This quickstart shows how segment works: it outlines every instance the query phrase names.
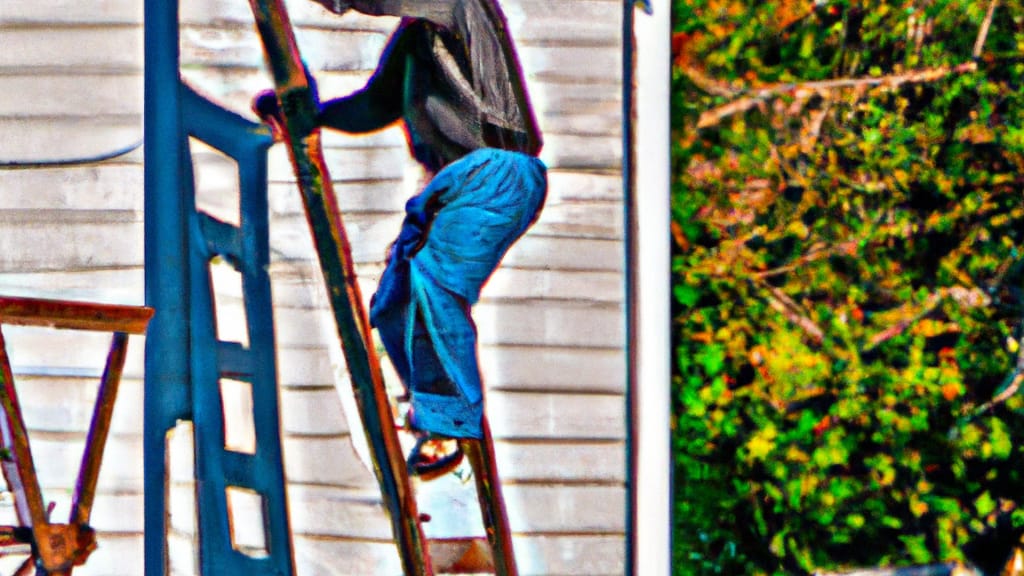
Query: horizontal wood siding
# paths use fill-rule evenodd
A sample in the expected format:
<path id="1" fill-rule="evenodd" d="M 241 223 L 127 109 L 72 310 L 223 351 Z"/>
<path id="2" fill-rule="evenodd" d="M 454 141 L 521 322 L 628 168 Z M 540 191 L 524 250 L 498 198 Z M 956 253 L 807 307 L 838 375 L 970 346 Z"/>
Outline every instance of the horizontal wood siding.
<path id="1" fill-rule="evenodd" d="M 549 167 L 549 197 L 540 220 L 508 254 L 484 290 L 475 312 L 487 399 L 522 574 L 597 576 L 623 574 L 625 510 L 621 89 L 621 2 L 610 0 L 506 0 L 502 3 L 518 47 L 546 142 L 542 158 Z M 298 573 L 306 576 L 399 574 L 399 563 L 375 481 L 357 454 L 360 430 L 353 420 L 349 385 L 288 157 L 277 145 L 270 154 L 271 262 L 286 470 Z M 2 0 L 0 20 L 0 163 L 86 158 L 137 145 L 142 135 L 142 3 L 135 0 L 57 1 Z M 0 169 L 0 293 L 135 304 L 143 301 L 143 152 L 138 149 L 100 164 Z M 107 343 L 104 335 L 15 327 L 4 328 L 47 497 L 65 511 Z M 368 135 L 325 134 L 326 155 L 352 244 L 364 298 L 367 303 L 382 272 L 385 251 L 401 224 L 405 200 L 423 185 L 399 128 Z M 93 516 L 101 547 L 76 575 L 142 574 L 142 430 L 144 337 L 133 337 Z M 202 93 L 248 117 L 251 97 L 270 85 L 247 3 L 242 0 L 181 0 L 182 62 L 185 78 Z M 335 18 L 310 1 L 288 1 L 303 53 L 326 98 L 358 89 L 365 82 L 397 20 L 351 14 Z M 171 546 L 173 574 L 194 574 L 194 511 L 190 430 L 185 424 L 171 438 Z M 433 519 L 425 525 L 429 535 L 483 534 L 471 485 L 449 476 L 421 486 L 421 506 Z M 221 219 L 237 220 L 236 165 L 211 149 L 195 145 L 197 203 Z M 238 287 L 216 283 L 226 329 L 235 330 L 244 319 Z M 13 507 L 0 498 L 0 523 L 13 523 Z M 244 525 L 236 536 L 243 542 L 258 536 Z M 394 372 L 385 361 L 385 377 L 395 386 Z"/>

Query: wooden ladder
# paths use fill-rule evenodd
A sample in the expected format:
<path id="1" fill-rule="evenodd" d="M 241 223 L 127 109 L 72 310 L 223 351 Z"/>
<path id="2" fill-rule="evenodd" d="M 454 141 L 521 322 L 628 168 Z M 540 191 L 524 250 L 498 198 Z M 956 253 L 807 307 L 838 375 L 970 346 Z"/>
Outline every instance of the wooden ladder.
<path id="1" fill-rule="evenodd" d="M 452 539 L 426 542 L 406 465 L 395 429 L 390 402 L 384 385 L 354 267 L 349 244 L 330 177 L 323 158 L 319 129 L 313 123 L 318 104 L 309 84 L 283 0 L 249 0 L 281 105 L 285 113 L 282 135 L 290 154 L 354 389 L 357 405 L 368 435 L 375 472 L 389 514 L 406 576 L 427 576 L 435 574 L 492 572 L 502 576 L 517 576 L 517 570 L 512 547 L 511 532 L 501 492 L 490 431 L 485 418 L 483 440 L 461 439 L 459 443 L 473 469 L 486 539 Z M 431 554 L 442 561 L 434 565 Z"/>

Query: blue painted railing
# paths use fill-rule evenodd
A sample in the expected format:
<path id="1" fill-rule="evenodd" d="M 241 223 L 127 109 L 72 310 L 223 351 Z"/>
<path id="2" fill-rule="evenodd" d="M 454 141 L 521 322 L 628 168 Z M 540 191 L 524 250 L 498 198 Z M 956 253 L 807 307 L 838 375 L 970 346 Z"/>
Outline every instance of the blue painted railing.
<path id="1" fill-rule="evenodd" d="M 251 576 L 294 574 L 281 449 L 273 322 L 268 264 L 267 150 L 273 141 L 267 129 L 221 107 L 199 95 L 182 83 L 179 74 L 177 1 L 147 0 L 145 18 L 145 236 L 146 304 L 156 310 L 147 341 L 145 372 L 145 569 L 148 576 L 168 573 L 167 516 L 167 434 L 181 419 L 193 422 L 194 435 L 199 571 L 205 575 L 244 574 Z M 224 223 L 196 209 L 189 137 L 202 141 L 235 160 L 239 169 L 240 226 Z M 209 263 L 218 256 L 241 274 L 249 345 L 218 340 Z M 251 384 L 256 445 L 253 454 L 226 449 L 221 377 Z M 265 550 L 257 554 L 243 550 L 232 537 L 227 498 L 229 487 L 254 492 L 261 496 Z"/>

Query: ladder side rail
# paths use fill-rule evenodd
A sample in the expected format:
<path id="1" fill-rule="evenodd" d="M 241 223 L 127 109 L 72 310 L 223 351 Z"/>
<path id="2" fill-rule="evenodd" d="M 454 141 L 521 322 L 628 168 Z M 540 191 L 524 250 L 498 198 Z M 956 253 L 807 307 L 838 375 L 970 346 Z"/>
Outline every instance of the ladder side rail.
<path id="1" fill-rule="evenodd" d="M 477 496 L 486 535 L 492 550 L 495 572 L 496 576 L 518 576 L 518 571 L 512 541 L 512 532 L 503 497 L 493 445 L 493 439 L 487 418 L 484 416 L 481 425 L 484 437 L 480 439 L 461 439 L 459 443 L 471 465 L 475 481 Z"/>
<path id="2" fill-rule="evenodd" d="M 390 407 L 372 340 L 368 317 L 364 308 L 351 254 L 351 250 L 329 174 L 323 158 L 319 131 L 313 123 L 316 104 L 308 82 L 288 16 L 282 0 L 250 0 L 267 61 L 285 114 L 284 137 L 288 147 L 320 264 L 363 424 L 368 432 L 374 468 L 391 521 L 405 572 L 408 576 L 421 576 L 433 574 L 414 496 L 394 426 Z"/>

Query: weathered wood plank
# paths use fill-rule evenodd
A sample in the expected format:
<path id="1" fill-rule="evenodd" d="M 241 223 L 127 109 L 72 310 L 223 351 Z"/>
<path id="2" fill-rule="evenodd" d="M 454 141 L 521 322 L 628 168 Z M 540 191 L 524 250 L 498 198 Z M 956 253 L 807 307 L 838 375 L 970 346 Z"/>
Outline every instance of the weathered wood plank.
<path id="1" fill-rule="evenodd" d="M 570 2 L 547 2 L 543 0 L 520 0 L 516 2 L 506 0 L 501 3 L 514 38 L 519 46 L 560 44 L 617 45 L 621 42 L 622 30 L 622 11 L 621 6 L 613 2 L 589 0 L 574 0 Z M 571 35 L 566 33 L 566 27 L 569 22 L 587 22 L 587 26 L 573 26 Z"/>
<path id="2" fill-rule="evenodd" d="M 620 307 L 615 303 L 560 300 L 546 300 L 529 302 L 511 301 L 481 301 L 474 309 L 473 315 L 476 321 L 481 345 L 495 345 L 502 344 L 539 346 L 544 345 L 618 349 L 623 346 L 623 314 Z M 315 347 L 330 334 L 330 318 L 316 310 L 290 309 L 276 313 L 282 320 L 277 323 L 278 345 Z"/>
<path id="3" fill-rule="evenodd" d="M 3 8 L 0 12 L 0 26 L 8 26 L 34 24 L 41 24 L 51 26 L 55 24 L 141 24 L 143 19 L 143 5 L 135 0 L 96 0 L 85 3 L 78 0 L 50 0 L 46 2 L 39 2 L 35 0 L 4 0 Z"/>
<path id="4" fill-rule="evenodd" d="M 521 576 L 559 575 L 572 576 L 619 576 L 625 573 L 625 536 L 585 535 L 573 535 L 561 536 L 555 535 L 533 536 L 525 535 L 515 539 L 515 543 Z"/>
<path id="5" fill-rule="evenodd" d="M 0 269 L 12 272 L 25 272 L 45 270 L 78 270 L 136 266 L 143 260 L 142 222 L 106 222 L 67 224 L 61 225 L 59 220 L 48 222 L 13 222 L 0 220 Z"/>
<path id="6" fill-rule="evenodd" d="M 517 533 L 572 534 L 607 534 L 623 533 L 625 501 L 623 486 L 580 485 L 576 484 L 525 484 L 505 481 L 503 489 L 512 529 Z M 477 508 L 472 481 L 464 482 L 450 475 L 425 483 L 418 483 L 418 490 L 422 504 L 420 510 L 432 518 L 423 526 L 429 538 L 438 538 L 461 536 L 483 536 L 484 531 Z"/>
<path id="7" fill-rule="evenodd" d="M 296 387 L 334 385 L 334 375 L 326 348 L 306 348 L 278 346 L 278 362 L 279 382 L 281 386 Z"/>
<path id="8" fill-rule="evenodd" d="M 528 268 L 500 266 L 482 290 L 482 300 L 502 302 L 512 300 L 573 300 L 583 302 L 622 302 L 622 271 L 612 270 L 571 270 L 536 267 Z M 283 310 L 289 308 L 327 310 L 324 295 L 317 292 L 311 272 L 295 278 L 287 279 L 274 277 L 275 305 Z M 357 271 L 366 299 L 375 291 L 382 271 L 382 262 L 368 264 Z M 293 261 L 285 265 L 296 270 L 296 274 L 302 274 L 301 268 L 308 267 L 302 262 Z M 229 297 L 238 298 L 239 294 L 230 294 Z M 0 286 L 4 285 L 0 276 Z"/>
<path id="9" fill-rule="evenodd" d="M 613 101 L 605 101 L 599 106 L 593 106 L 591 111 L 576 110 L 568 111 L 553 111 L 549 108 L 544 111 L 539 119 L 542 129 L 547 133 L 556 134 L 560 133 L 587 136 L 622 137 L 622 124 L 620 116 L 614 112 L 622 105 Z"/>
<path id="10" fill-rule="evenodd" d="M 607 534 L 623 533 L 624 488 L 610 486 L 538 485 L 508 483 L 504 489 L 513 528 L 517 533 L 530 532 L 549 534 Z M 389 540 L 388 522 L 376 492 L 324 486 L 292 485 L 289 490 L 294 532 L 297 536 L 331 536 L 340 538 Z M 483 528 L 475 514 L 475 502 L 466 505 L 466 510 L 447 488 L 448 495 L 431 499 L 435 505 L 422 508 L 432 519 L 423 526 L 430 537 L 465 536 L 482 535 Z M 419 491 L 435 490 L 446 483 L 455 491 L 465 490 L 472 500 L 472 487 L 457 480 L 450 483 L 442 479 L 420 485 Z"/>
<path id="11" fill-rule="evenodd" d="M 473 312 L 477 325 L 480 343 L 493 344 L 575 346 L 618 349 L 624 345 L 624 317 L 620 306 L 604 303 L 565 301 L 542 301 L 538 302 L 479 302 Z"/>
<path id="12" fill-rule="evenodd" d="M 625 408 L 624 397 L 617 395 L 599 394 L 530 393 L 502 391 L 490 391 L 487 395 L 487 412 L 496 439 L 512 438 L 522 440 L 558 439 L 621 440 L 625 437 L 624 414 Z"/>
<path id="13" fill-rule="evenodd" d="M 536 234 L 548 236 L 561 236 L 573 238 L 587 238 L 620 240 L 623 235 L 624 221 L 622 203 L 617 201 L 595 202 L 570 202 L 550 203 L 544 208 L 540 218 L 531 230 Z"/>
<path id="14" fill-rule="evenodd" d="M 570 271 L 624 271 L 626 263 L 623 254 L 623 243 L 617 240 L 565 238 L 526 233 L 505 255 L 501 265 L 519 269 L 546 269 Z M 311 260 L 312 246 L 307 234 L 303 236 L 297 232 L 281 241 L 274 240 L 275 232 L 272 226 L 270 232 L 273 249 L 279 252 L 275 256 L 292 259 L 298 261 L 278 261 L 279 266 L 290 268 L 297 265 L 307 265 L 306 261 Z M 379 264 L 383 259 L 384 253 L 382 249 L 377 254 L 365 253 L 366 259 L 355 262 L 359 264 Z M 399 215 L 392 216 L 395 222 L 393 234 L 397 235 Z M 393 235 L 386 242 L 393 240 Z"/>
<path id="15" fill-rule="evenodd" d="M 223 66 L 263 70 L 264 64 L 262 47 L 253 27 L 234 26 L 230 27 L 194 25 L 181 28 L 182 44 L 181 60 L 183 67 L 205 66 Z M 331 30 L 308 28 L 296 28 L 296 37 L 305 61 L 310 68 L 316 70 L 373 70 L 390 34 L 375 31 L 349 30 L 342 33 Z"/>
<path id="16" fill-rule="evenodd" d="M 329 576 L 357 576 L 364 575 L 397 576 L 403 573 L 396 546 L 391 542 L 378 540 L 359 540 L 312 537 L 305 535 L 296 535 L 293 541 L 297 574 L 303 574 Z"/>
<path id="17" fill-rule="evenodd" d="M 74 487 L 85 442 L 85 436 L 49 435 L 30 431 L 32 451 L 40 484 L 50 500 L 58 494 L 71 491 Z M 109 495 L 132 492 L 141 493 L 143 484 L 142 458 L 143 452 L 141 435 L 124 436 L 120 435 L 111 435 L 105 449 L 103 465 L 97 492 Z"/>
<path id="18" fill-rule="evenodd" d="M 2 210 L 52 210 L 56 209 L 73 210 L 131 210 L 141 214 L 143 206 L 143 168 L 141 164 L 131 164 L 109 162 L 101 164 L 69 168 L 65 167 L 40 168 L 28 170 L 0 170 L 0 197 L 2 201 Z"/>
<path id="19" fill-rule="evenodd" d="M 290 1 L 286 2 L 290 20 L 296 28 L 301 29 L 306 27 L 329 28 L 343 31 L 354 30 L 367 30 L 389 32 L 397 25 L 397 18 L 368 16 L 352 11 L 342 16 L 335 15 L 311 1 Z M 228 0 L 195 0 L 183 4 L 181 11 L 181 22 L 187 25 L 216 23 L 223 27 L 251 26 L 253 22 L 252 12 L 248 5 Z"/>
<path id="20" fill-rule="evenodd" d="M 565 536 L 540 536 L 516 535 L 513 539 L 520 575 L 525 576 L 622 576 L 624 569 L 624 537 L 579 535 Z M 387 542 L 325 539 L 297 536 L 294 543 L 298 573 L 321 576 L 397 576 L 402 572 L 394 546 Z"/>
<path id="21" fill-rule="evenodd" d="M 390 524 L 380 498 L 379 491 L 374 489 L 362 490 L 355 490 L 332 487 L 291 484 L 288 489 L 293 534 L 298 537 L 310 536 L 370 539 L 386 542 L 393 547 Z"/>
<path id="22" fill-rule="evenodd" d="M 140 71 L 97 74 L 76 72 L 59 74 L 47 73 L 31 73 L 27 70 L 25 75 L 6 75 L 0 78 L 0 87 L 8 96 L 0 100 L 0 116 L 77 116 L 141 114 L 143 77 Z"/>
<path id="23" fill-rule="evenodd" d="M 334 185 L 338 198 L 342 214 L 346 217 L 350 214 L 366 213 L 373 214 L 389 213 L 398 214 L 404 213 L 404 206 L 409 197 L 407 184 L 397 177 L 393 179 L 365 180 L 336 180 Z M 302 215 L 303 207 L 293 184 L 280 182 L 270 184 L 269 198 L 272 218 Z"/>
<path id="24" fill-rule="evenodd" d="M 482 290 L 482 300 L 571 300 L 609 302 L 621 302 L 623 297 L 624 281 L 621 273 L 612 271 L 575 271 L 540 269 L 524 269 L 508 267 L 499 267 Z"/>
<path id="25" fill-rule="evenodd" d="M 346 215 L 345 223 L 352 245 L 352 255 L 356 263 L 379 262 L 383 260 L 387 248 L 397 235 L 401 225 L 402 215 L 397 213 L 385 215 L 374 215 L 356 214 Z M 276 217 L 270 229 L 271 250 L 279 257 L 290 260 L 308 261 L 314 259 L 315 255 L 307 222 L 302 215 Z"/>
<path id="26" fill-rule="evenodd" d="M 621 170 L 622 154 L 622 145 L 621 138 L 613 136 L 584 136 L 572 134 L 555 134 L 547 133 L 545 139 L 545 145 L 541 157 L 550 168 L 578 170 Z"/>
<path id="27" fill-rule="evenodd" d="M 142 63 L 143 32 L 141 23 L 137 25 L 72 26 L 32 27 L 28 28 L 10 27 L 2 29 L 2 41 L 4 48 L 0 53 L 0 68 L 25 70 L 42 69 L 64 70 L 79 73 L 91 71 L 107 71 L 111 72 L 140 71 Z M 52 95 L 55 99 L 60 95 Z"/>
<path id="28" fill-rule="evenodd" d="M 621 45 L 610 44 L 606 46 L 577 46 L 573 45 L 543 46 L 527 45 L 519 46 L 518 52 L 527 77 L 538 80 L 555 81 L 571 81 L 577 83 L 606 83 L 610 80 L 616 80 L 621 77 L 622 63 Z"/>
<path id="29" fill-rule="evenodd" d="M 577 347 L 482 345 L 479 350 L 479 356 L 488 388 L 494 390 L 523 391 L 553 391 L 621 394 L 624 390 L 625 368 L 625 351 L 617 349 L 596 349 Z"/>
<path id="30" fill-rule="evenodd" d="M 326 436 L 335 438 L 348 434 L 350 428 L 345 418 L 338 391 L 332 387 L 308 388 L 283 388 L 280 393 L 282 425 L 282 432 L 287 435 L 296 435 L 304 437 Z"/>
<path id="31" fill-rule="evenodd" d="M 16 375 L 16 384 L 23 413 L 28 427 L 33 431 L 57 433 L 78 433 L 84 435 L 88 429 L 92 413 L 92 409 L 98 386 L 98 378 L 86 377 L 56 377 L 32 375 Z M 143 391 L 142 380 L 135 378 L 122 378 L 111 424 L 111 438 L 139 434 L 142 429 Z"/>
<path id="32" fill-rule="evenodd" d="M 92 116 L 24 117 L 0 116 L 0 163 L 36 163 L 94 158 L 129 149 L 142 141 L 141 115 L 120 115 L 110 114 Z"/>
<path id="33" fill-rule="evenodd" d="M 334 179 L 339 181 L 364 180 L 375 180 L 379 179 L 390 180 L 403 177 L 408 153 L 404 148 L 395 147 L 385 148 L 332 148 L 324 151 L 325 159 Z M 289 172 L 289 161 L 286 148 L 274 145 L 269 154 L 269 173 L 271 182 L 294 182 L 294 178 Z"/>
<path id="34" fill-rule="evenodd" d="M 357 457 L 349 437 L 293 437 L 285 436 L 282 444 L 285 456 L 285 468 L 286 476 L 292 484 L 328 485 L 341 487 L 374 490 L 377 484 L 372 472 L 363 466 L 362 462 Z"/>
<path id="35" fill-rule="evenodd" d="M 507 484 L 505 490 L 510 519 L 516 532 L 556 533 L 594 533 L 599 534 L 622 533 L 624 529 L 625 509 L 625 491 L 623 487 Z"/>
<path id="36" fill-rule="evenodd" d="M 621 200 L 623 196 L 622 178 L 621 174 L 613 172 L 591 172 L 553 169 L 549 169 L 548 174 L 549 191 L 548 196 L 548 202 L 562 202 L 575 201 L 579 202 L 598 201 L 612 201 Z"/>
<path id="37" fill-rule="evenodd" d="M 110 334 L 31 327 L 4 326 L 3 331 L 7 350 L 16 379 L 24 374 L 35 375 L 66 375 L 97 377 L 101 374 L 110 342 Z M 123 378 L 127 380 L 141 377 L 143 364 L 144 336 L 133 336 L 130 340 Z"/>
<path id="38" fill-rule="evenodd" d="M 98 549 L 90 555 L 87 565 L 75 568 L 75 576 L 123 576 L 127 574 L 142 574 L 144 570 L 143 561 L 143 553 L 144 544 L 142 534 L 130 535 L 99 532 L 97 536 Z"/>
<path id="39" fill-rule="evenodd" d="M 279 347 L 295 347 L 318 348 L 326 351 L 326 347 L 331 345 L 334 329 L 332 317 L 325 310 L 318 310 L 287 308 L 275 310 L 275 318 L 276 338 Z M 323 361 L 327 361 L 326 354 Z"/>
<path id="40" fill-rule="evenodd" d="M 559 138 L 558 134 L 574 134 L 573 129 L 583 129 L 587 135 L 602 135 L 597 131 L 574 120 L 580 117 L 589 117 L 605 115 L 602 123 L 608 130 L 608 135 L 621 134 L 622 102 L 622 89 L 620 84 L 616 82 L 597 83 L 593 82 L 582 83 L 573 80 L 543 79 L 534 79 L 531 83 L 531 92 L 534 96 L 534 106 L 543 130 L 547 137 Z"/>
<path id="41" fill-rule="evenodd" d="M 141 491 L 137 493 L 119 492 L 101 492 L 96 495 L 93 511 L 90 520 L 90 525 L 99 532 L 134 533 L 141 534 L 143 529 L 143 497 Z M 71 490 L 59 490 L 46 493 L 46 499 L 56 503 L 56 508 L 54 514 L 59 514 L 70 509 Z"/>
<path id="42" fill-rule="evenodd" d="M 170 576 L 195 576 L 199 574 L 198 561 L 198 548 L 194 534 L 187 534 L 175 531 L 168 534 L 168 542 L 169 570 Z"/>
<path id="43" fill-rule="evenodd" d="M 619 441 L 605 442 L 565 442 L 559 441 L 539 443 L 527 441 L 497 441 L 494 446 L 502 473 L 502 480 L 509 483 L 527 482 L 534 484 L 545 482 L 556 484 L 563 482 L 623 483 L 625 478 L 625 443 Z"/>
<path id="44" fill-rule="evenodd" d="M 526 269 L 548 269 L 590 271 L 623 271 L 625 264 L 621 241 L 610 239 L 583 239 L 549 236 L 528 233 L 511 248 L 502 261 L 502 266 Z M 275 256 L 277 269 L 304 267 L 313 259 L 310 253 L 312 249 L 308 233 L 302 234 L 297 225 L 287 232 L 271 226 L 271 242 Z M 377 248 L 371 251 L 366 247 L 358 264 L 367 266 L 383 262 L 384 248 Z M 394 219 L 394 230 L 388 234 L 383 233 L 377 238 L 387 238 L 381 246 L 386 247 L 393 239 L 399 229 L 400 215 L 388 216 Z"/>
<path id="45" fill-rule="evenodd" d="M 7 296 L 58 298 L 95 302 L 121 303 L 139 305 L 143 302 L 143 277 L 142 270 L 138 268 L 109 269 L 80 272 L 68 272 L 62 271 L 0 274 L 0 294 Z"/>

